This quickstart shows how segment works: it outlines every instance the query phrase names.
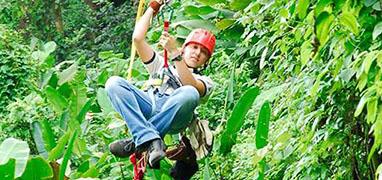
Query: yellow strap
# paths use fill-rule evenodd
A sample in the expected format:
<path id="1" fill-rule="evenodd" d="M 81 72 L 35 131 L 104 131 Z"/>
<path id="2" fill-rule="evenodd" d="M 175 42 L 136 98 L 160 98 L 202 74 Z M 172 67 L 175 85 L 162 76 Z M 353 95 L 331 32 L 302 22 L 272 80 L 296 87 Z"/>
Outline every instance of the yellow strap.
<path id="1" fill-rule="evenodd" d="M 136 53 L 136 48 L 133 41 L 132 40 L 131 53 L 130 58 L 130 62 L 128 70 L 128 75 L 127 79 L 130 80 L 132 76 L 132 73 L 133 65 Z M 143 13 L 144 3 L 145 5 L 145 0 L 140 0 L 137 13 L 136 18 L 136 20 L 135 25 L 138 22 Z"/>

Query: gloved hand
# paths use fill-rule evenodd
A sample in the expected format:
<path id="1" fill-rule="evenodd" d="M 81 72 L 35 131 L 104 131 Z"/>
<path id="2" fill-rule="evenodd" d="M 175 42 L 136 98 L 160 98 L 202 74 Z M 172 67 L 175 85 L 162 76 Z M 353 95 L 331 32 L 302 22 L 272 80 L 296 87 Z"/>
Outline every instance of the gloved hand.
<path id="1" fill-rule="evenodd" d="M 149 6 L 153 9 L 154 13 L 154 17 L 159 11 L 161 6 L 163 5 L 164 1 L 165 0 L 151 0 L 149 4 Z"/>

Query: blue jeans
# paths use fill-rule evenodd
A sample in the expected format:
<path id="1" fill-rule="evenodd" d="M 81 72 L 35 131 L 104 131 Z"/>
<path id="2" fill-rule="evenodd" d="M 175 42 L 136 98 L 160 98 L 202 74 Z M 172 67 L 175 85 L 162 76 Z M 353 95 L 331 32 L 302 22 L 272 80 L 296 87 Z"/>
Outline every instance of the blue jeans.
<path id="1" fill-rule="evenodd" d="M 172 95 L 155 93 L 156 108 L 153 112 L 152 107 L 152 103 L 148 93 L 141 90 L 132 85 L 126 80 L 120 77 L 112 76 L 106 82 L 105 88 L 113 106 L 118 113 L 123 117 L 133 137 L 135 145 L 138 146 L 148 141 L 159 138 L 163 138 L 165 134 L 170 133 L 170 134 L 177 133 L 187 127 L 193 118 L 193 112 L 199 102 L 199 94 L 196 88 L 192 86 L 183 86 L 177 89 L 171 94 Z"/>

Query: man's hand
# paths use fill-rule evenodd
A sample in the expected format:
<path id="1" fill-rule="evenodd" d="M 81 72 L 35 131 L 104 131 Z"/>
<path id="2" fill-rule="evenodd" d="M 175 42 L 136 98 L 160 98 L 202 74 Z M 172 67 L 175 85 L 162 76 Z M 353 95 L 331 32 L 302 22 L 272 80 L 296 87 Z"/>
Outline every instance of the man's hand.
<path id="1" fill-rule="evenodd" d="M 176 41 L 174 37 L 172 36 L 167 32 L 163 32 L 160 38 L 159 45 L 163 47 L 163 48 L 167 50 L 170 56 L 171 57 L 172 57 L 179 54 L 180 53 L 176 45 Z"/>
<path id="2" fill-rule="evenodd" d="M 165 0 L 151 0 L 149 4 L 149 5 L 151 8 L 152 10 L 153 8 L 154 16 L 159 12 L 161 6 L 163 5 L 164 1 Z"/>

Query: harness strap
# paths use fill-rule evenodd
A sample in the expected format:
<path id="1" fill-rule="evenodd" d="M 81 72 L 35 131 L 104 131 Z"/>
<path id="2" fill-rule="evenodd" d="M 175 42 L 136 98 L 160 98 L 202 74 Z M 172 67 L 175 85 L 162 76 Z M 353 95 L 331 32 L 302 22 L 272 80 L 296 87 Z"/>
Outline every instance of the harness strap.
<path id="1" fill-rule="evenodd" d="M 151 114 L 152 115 L 155 113 L 156 107 L 155 93 L 157 92 L 157 88 L 156 90 L 153 86 L 149 86 L 152 87 L 148 89 L 148 94 L 150 98 L 152 103 L 152 107 Z"/>

